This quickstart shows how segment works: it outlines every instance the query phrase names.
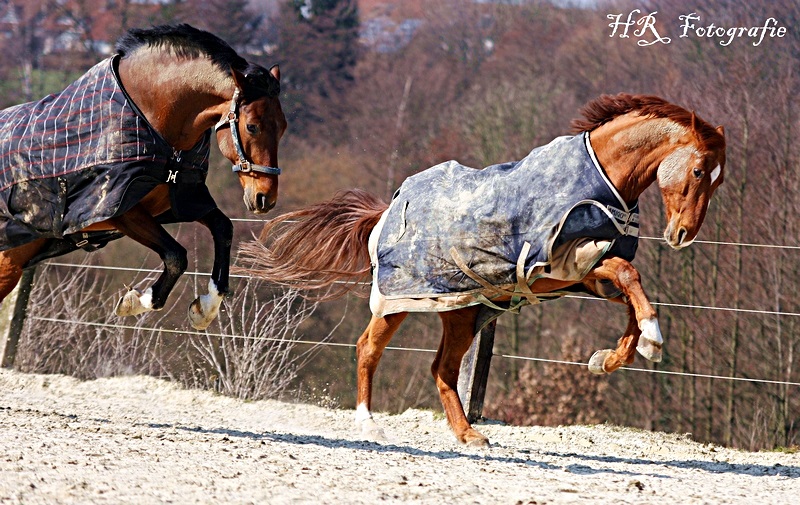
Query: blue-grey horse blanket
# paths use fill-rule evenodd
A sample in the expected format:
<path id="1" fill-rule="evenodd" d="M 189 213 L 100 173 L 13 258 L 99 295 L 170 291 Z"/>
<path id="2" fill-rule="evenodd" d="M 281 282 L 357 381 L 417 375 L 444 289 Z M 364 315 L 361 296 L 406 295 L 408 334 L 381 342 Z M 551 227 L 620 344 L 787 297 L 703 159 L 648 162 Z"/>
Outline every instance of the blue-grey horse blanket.
<path id="1" fill-rule="evenodd" d="M 0 111 L 0 250 L 7 250 L 30 242 L 38 238 L 47 238 L 55 256 L 76 248 L 74 244 L 84 245 L 89 235 L 77 233 L 88 225 L 121 215 L 159 184 L 170 183 L 172 210 L 160 218 L 161 222 L 194 221 L 216 207 L 205 183 L 209 162 L 210 129 L 191 151 L 176 152 L 147 121 L 127 95 L 116 74 L 117 55 L 97 64 L 63 91 L 46 97 L 39 101 L 22 104 Z M 99 233 L 97 246 L 105 245 L 111 235 Z"/>
<path id="2" fill-rule="evenodd" d="M 408 178 L 397 191 L 375 232 L 378 236 L 371 252 L 374 272 L 372 308 L 380 315 L 414 309 L 414 303 L 395 304 L 396 308 L 376 307 L 375 296 L 386 300 L 451 299 L 447 302 L 428 304 L 418 310 L 447 310 L 480 303 L 492 306 L 491 297 L 512 292 L 522 295 L 531 291 L 527 288 L 549 268 L 554 250 L 577 239 L 602 239 L 604 245 L 592 262 L 609 252 L 629 260 L 633 260 L 638 242 L 638 211 L 636 203 L 626 205 L 606 176 L 592 150 L 588 132 L 577 135 L 560 137 L 534 150 L 521 161 L 494 165 L 478 170 L 451 161 L 440 164 Z"/>

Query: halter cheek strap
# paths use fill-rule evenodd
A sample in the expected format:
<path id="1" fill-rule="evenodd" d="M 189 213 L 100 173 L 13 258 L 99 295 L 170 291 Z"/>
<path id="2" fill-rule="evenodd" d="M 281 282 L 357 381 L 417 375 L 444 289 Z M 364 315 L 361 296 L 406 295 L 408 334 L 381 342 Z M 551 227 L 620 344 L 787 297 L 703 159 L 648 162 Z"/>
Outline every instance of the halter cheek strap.
<path id="1" fill-rule="evenodd" d="M 281 169 L 277 167 L 273 167 L 255 164 L 248 160 L 243 148 L 237 126 L 238 120 L 238 111 L 240 91 L 237 87 L 231 100 L 229 112 L 227 117 L 223 117 L 215 126 L 213 130 L 217 131 L 225 126 L 229 126 L 231 133 L 234 147 L 236 150 L 238 161 L 232 167 L 233 172 L 241 172 L 246 173 L 253 172 L 262 173 L 270 175 L 280 175 Z"/>

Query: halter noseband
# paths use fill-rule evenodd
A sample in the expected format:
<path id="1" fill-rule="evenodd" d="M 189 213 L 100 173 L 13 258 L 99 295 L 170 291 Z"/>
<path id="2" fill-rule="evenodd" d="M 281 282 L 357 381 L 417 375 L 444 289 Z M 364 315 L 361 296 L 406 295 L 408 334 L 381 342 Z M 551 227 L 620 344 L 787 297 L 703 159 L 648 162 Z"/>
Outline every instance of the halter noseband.
<path id="1" fill-rule="evenodd" d="M 254 172 L 262 173 L 270 175 L 280 175 L 281 169 L 277 167 L 273 167 L 255 164 L 248 160 L 243 148 L 236 123 L 238 122 L 238 111 L 240 91 L 237 87 L 231 100 L 229 112 L 227 116 L 222 118 L 214 127 L 215 132 L 226 126 L 230 127 L 233 143 L 237 153 L 238 162 L 232 165 L 233 172 L 241 172 L 245 173 Z"/>

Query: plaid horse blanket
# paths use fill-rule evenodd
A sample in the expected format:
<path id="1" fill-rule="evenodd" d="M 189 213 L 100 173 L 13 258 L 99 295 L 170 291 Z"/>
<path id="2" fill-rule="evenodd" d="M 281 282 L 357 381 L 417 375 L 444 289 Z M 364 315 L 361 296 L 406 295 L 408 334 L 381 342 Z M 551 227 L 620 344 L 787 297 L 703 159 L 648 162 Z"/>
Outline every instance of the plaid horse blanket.
<path id="1" fill-rule="evenodd" d="M 638 244 L 638 209 L 636 204 L 628 206 L 620 197 L 596 159 L 587 132 L 579 135 L 559 137 L 548 144 L 535 149 L 521 161 L 494 165 L 478 170 L 450 161 L 433 167 L 408 178 L 398 190 L 371 237 L 371 255 L 374 279 L 370 306 L 377 316 L 403 311 L 448 310 L 481 303 L 496 308 L 491 299 L 510 294 L 517 295 L 524 304 L 536 300 L 528 288 L 536 279 L 546 276 L 562 278 L 551 270 L 557 260 L 553 253 L 582 256 L 579 266 L 557 268 L 565 280 L 580 280 L 607 251 L 632 261 Z"/>
<path id="2" fill-rule="evenodd" d="M 50 95 L 37 102 L 25 103 L 0 111 L 0 250 L 10 249 L 43 237 L 48 239 L 54 255 L 75 249 L 74 243 L 84 244 L 87 237 L 77 232 L 89 225 L 124 213 L 159 184 L 170 183 L 172 210 L 160 219 L 164 222 L 193 221 L 217 207 L 205 184 L 209 158 L 210 130 L 191 151 L 176 152 L 147 121 L 127 95 L 116 74 L 117 55 L 99 63 L 60 93 Z M 106 234 L 95 246 L 103 246 L 110 236 Z"/>

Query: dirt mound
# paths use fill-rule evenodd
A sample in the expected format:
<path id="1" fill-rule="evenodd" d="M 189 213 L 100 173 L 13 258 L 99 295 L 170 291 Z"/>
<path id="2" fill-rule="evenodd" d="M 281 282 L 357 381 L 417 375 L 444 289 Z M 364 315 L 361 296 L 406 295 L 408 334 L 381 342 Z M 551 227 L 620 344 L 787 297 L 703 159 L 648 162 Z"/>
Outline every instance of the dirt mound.
<path id="1" fill-rule="evenodd" d="M 489 450 L 470 449 L 457 444 L 440 412 L 410 410 L 400 415 L 375 415 L 390 440 L 380 443 L 361 440 L 353 427 L 354 412 L 272 401 L 244 402 L 203 391 L 183 390 L 167 382 L 147 377 L 125 377 L 82 382 L 63 376 L 30 375 L 1 370 L 0 379 L 0 503 L 304 503 L 364 503 L 413 501 L 423 503 L 714 503 L 795 503 L 800 477 L 800 454 L 742 452 L 695 443 L 685 436 L 650 432 L 610 426 L 514 427 L 486 421 L 478 427 L 493 442 Z"/>

